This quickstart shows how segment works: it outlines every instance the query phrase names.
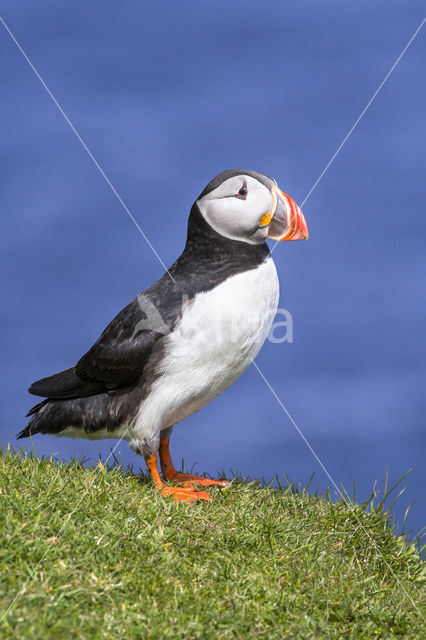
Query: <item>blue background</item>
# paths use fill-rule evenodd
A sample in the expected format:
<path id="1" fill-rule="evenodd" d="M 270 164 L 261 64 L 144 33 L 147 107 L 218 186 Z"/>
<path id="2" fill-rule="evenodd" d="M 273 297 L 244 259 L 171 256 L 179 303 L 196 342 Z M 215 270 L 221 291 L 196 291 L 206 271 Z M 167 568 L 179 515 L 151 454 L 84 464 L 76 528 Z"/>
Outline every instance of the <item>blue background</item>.
<path id="1" fill-rule="evenodd" d="M 301 202 L 423 18 L 421 2 L 289 2 L 132 2 L 55 3 L 2 2 L 2 15 L 166 264 L 171 264 L 184 246 L 187 214 L 195 197 L 215 174 L 226 168 L 250 168 L 273 175 L 284 190 Z M 309 243 L 283 243 L 273 252 L 281 282 L 281 306 L 290 310 L 294 319 L 294 344 L 266 344 L 256 361 L 332 476 L 350 490 L 355 479 L 359 498 L 367 498 L 374 485 L 382 492 L 386 469 L 395 481 L 412 466 L 409 489 L 394 511 L 400 521 L 410 501 L 417 500 L 407 520 L 414 533 L 425 524 L 425 306 L 424 124 L 425 102 L 424 62 L 426 39 L 424 27 L 304 207 L 311 235 Z M 0 24 L 1 140 L 0 152 L 2 297 L 1 316 L 2 443 L 17 444 L 13 435 L 27 423 L 23 416 L 35 400 L 25 391 L 33 380 L 75 364 L 111 319 L 134 296 L 163 274 L 163 269 L 126 214 L 10 38 Z M 173 457 L 210 474 L 231 468 L 254 477 L 286 474 L 304 485 L 315 470 L 312 488 L 325 489 L 329 481 L 253 366 L 226 393 L 174 429 Z M 89 442 L 38 436 L 33 440 L 37 453 L 67 458 L 84 452 L 93 459 L 108 456 L 113 441 Z M 145 466 L 123 442 L 119 448 L 124 462 Z M 29 451 L 31 441 L 19 441 Z"/>

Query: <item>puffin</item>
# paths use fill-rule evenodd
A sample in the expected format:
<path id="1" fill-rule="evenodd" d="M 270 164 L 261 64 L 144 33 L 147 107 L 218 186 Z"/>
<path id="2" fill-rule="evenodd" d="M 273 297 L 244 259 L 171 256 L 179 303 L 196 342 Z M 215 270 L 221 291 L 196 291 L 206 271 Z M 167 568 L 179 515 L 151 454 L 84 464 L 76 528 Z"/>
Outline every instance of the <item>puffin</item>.
<path id="1" fill-rule="evenodd" d="M 180 473 L 174 467 L 169 448 L 173 426 L 200 409 L 224 391 L 242 374 L 255 358 L 269 333 L 278 306 L 279 280 L 266 240 L 285 241 L 308 239 L 309 233 L 305 218 L 294 200 L 279 189 L 275 179 L 251 170 L 227 170 L 214 177 L 207 185 L 192 206 L 188 220 L 186 244 L 182 253 L 161 278 L 137 296 L 113 319 L 90 349 L 72 367 L 34 382 L 28 392 L 44 399 L 28 411 L 29 423 L 16 437 L 25 438 L 39 433 L 90 439 L 114 438 L 127 440 L 132 450 L 144 458 L 154 485 L 163 496 L 171 496 L 178 502 L 210 501 L 212 497 L 204 488 L 212 485 L 227 486 L 228 481 Z M 158 458 L 164 479 L 159 475 Z"/>

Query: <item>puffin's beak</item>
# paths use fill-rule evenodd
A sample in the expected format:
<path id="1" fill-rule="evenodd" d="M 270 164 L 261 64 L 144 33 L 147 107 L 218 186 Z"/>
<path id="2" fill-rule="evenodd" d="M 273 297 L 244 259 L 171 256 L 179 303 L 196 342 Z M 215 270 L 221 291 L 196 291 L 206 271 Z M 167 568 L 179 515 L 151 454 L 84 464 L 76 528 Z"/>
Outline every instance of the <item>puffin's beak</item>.
<path id="1" fill-rule="evenodd" d="M 300 208 L 292 198 L 274 186 L 271 191 L 273 203 L 270 215 L 272 214 L 269 225 L 268 238 L 281 241 L 288 240 L 300 240 L 309 238 L 309 233 L 306 221 Z"/>

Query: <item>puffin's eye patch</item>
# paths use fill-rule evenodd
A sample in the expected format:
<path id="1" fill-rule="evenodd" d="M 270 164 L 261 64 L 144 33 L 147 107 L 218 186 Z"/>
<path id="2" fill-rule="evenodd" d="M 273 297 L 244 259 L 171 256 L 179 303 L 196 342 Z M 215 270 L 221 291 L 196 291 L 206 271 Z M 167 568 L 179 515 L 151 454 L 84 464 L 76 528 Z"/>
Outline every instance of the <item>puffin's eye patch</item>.
<path id="1" fill-rule="evenodd" d="M 248 188 L 245 186 L 243 186 L 236 195 L 235 197 L 245 200 L 247 196 L 248 192 Z"/>

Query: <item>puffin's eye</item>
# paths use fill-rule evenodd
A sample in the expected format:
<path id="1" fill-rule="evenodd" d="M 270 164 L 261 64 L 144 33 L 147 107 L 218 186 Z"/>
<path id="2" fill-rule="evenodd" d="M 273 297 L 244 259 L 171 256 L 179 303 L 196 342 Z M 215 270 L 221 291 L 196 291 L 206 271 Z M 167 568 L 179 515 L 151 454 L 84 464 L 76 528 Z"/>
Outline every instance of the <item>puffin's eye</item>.
<path id="1" fill-rule="evenodd" d="M 248 188 L 245 186 L 243 186 L 239 191 L 237 195 L 235 196 L 241 199 L 246 199 L 248 192 Z"/>

